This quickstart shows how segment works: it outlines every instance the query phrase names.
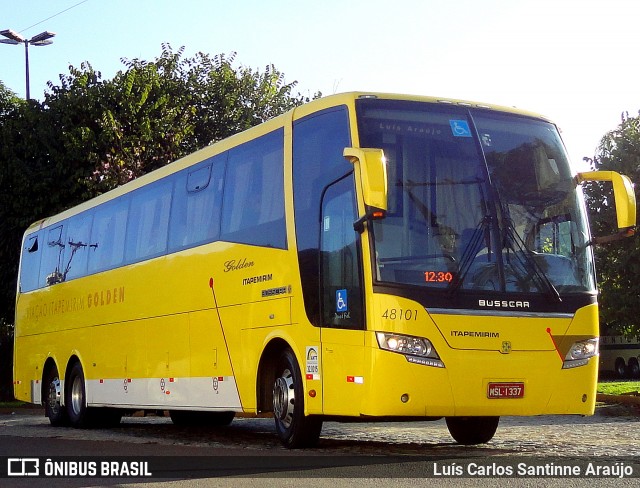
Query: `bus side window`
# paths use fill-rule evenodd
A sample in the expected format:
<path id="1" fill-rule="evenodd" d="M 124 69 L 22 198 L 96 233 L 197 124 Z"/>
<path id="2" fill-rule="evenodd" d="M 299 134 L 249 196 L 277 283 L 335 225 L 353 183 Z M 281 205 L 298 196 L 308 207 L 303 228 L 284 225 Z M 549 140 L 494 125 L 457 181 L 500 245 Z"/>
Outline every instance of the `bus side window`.
<path id="1" fill-rule="evenodd" d="M 40 286 L 48 286 L 58 283 L 64 280 L 63 275 L 63 262 L 65 247 L 65 226 L 61 224 L 45 230 L 45 241 L 43 247 L 43 253 L 40 270 Z"/>
<path id="2" fill-rule="evenodd" d="M 174 251 L 201 244 L 214 241 L 219 238 L 220 228 L 220 218 L 222 203 L 222 183 L 226 153 L 225 153 L 208 160 L 207 164 L 198 168 L 181 171 L 176 182 L 171 212 L 171 219 L 169 229 L 169 250 Z"/>
<path id="3" fill-rule="evenodd" d="M 133 192 L 127 228 L 125 258 L 127 262 L 134 262 L 160 255 L 166 252 L 167 246 L 169 218 L 173 183 L 172 179 L 165 179 Z"/>
<path id="4" fill-rule="evenodd" d="M 571 232 L 571 221 L 569 215 L 560 215 L 550 218 L 541 220 L 536 227 L 536 232 L 535 251 L 540 253 L 555 254 L 565 256 L 570 256 L 574 253 Z"/>
<path id="5" fill-rule="evenodd" d="M 87 264 L 90 247 L 90 236 L 93 216 L 92 212 L 86 212 L 75 216 L 70 219 L 67 230 L 66 246 L 64 255 L 63 272 L 65 280 L 76 278 L 86 275 L 87 269 Z"/>
<path id="6" fill-rule="evenodd" d="M 27 236 L 22 252 L 20 279 L 20 288 L 21 292 L 26 292 L 31 291 L 39 287 L 38 281 L 40 268 L 40 262 L 42 250 L 41 240 L 42 242 L 41 231 Z"/>
<path id="7" fill-rule="evenodd" d="M 230 150 L 225 179 L 225 189 L 222 222 L 222 238 L 227 241 L 286 249 L 286 234 L 284 214 L 284 188 L 283 164 L 284 132 L 281 128 Z"/>
<path id="8" fill-rule="evenodd" d="M 125 234 L 129 204 L 129 198 L 123 197 L 102 205 L 97 208 L 94 218 L 91 234 L 89 253 L 88 272 L 89 274 L 113 268 L 123 263 L 124 252 Z"/>

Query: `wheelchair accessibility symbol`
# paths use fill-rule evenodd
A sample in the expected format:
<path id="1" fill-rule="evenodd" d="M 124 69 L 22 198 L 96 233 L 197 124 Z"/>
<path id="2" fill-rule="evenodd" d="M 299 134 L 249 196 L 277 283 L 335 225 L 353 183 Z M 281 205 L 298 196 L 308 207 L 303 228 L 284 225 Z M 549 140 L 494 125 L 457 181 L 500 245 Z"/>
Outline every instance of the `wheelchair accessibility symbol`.
<path id="1" fill-rule="evenodd" d="M 452 132 L 454 137 L 472 137 L 471 131 L 467 121 L 465 120 L 449 120 Z"/>
<path id="2" fill-rule="evenodd" d="M 336 312 L 340 313 L 341 312 L 348 312 L 348 306 L 347 291 L 346 289 L 336 290 Z"/>

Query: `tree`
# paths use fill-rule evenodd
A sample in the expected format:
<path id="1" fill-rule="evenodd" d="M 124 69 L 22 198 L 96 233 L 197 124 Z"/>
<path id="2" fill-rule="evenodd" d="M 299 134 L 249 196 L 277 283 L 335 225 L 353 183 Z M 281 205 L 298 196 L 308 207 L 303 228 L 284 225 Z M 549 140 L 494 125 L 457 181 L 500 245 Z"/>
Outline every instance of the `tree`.
<path id="1" fill-rule="evenodd" d="M 10 90 L 0 81 L 0 121 L 9 113 L 13 110 L 20 105 L 21 101 L 16 95 L 15 93 Z"/>
<path id="2" fill-rule="evenodd" d="M 229 56 L 199 53 L 191 58 L 183 58 L 184 47 L 175 52 L 165 43 L 161 56 L 152 62 L 121 59 L 126 69 L 117 73 L 113 79 L 102 82 L 100 73 L 84 62 L 79 69 L 70 68 L 70 75 L 60 77 L 60 87 L 50 83 L 45 103 L 51 110 L 58 110 L 68 149 L 85 151 L 85 162 L 93 166 L 92 178 L 86 181 L 91 193 L 105 191 L 155 169 L 207 145 L 258 124 L 309 100 L 303 96 L 291 94 L 297 82 L 285 83 L 283 74 L 270 64 L 263 73 L 244 67 L 234 68 L 235 52 Z"/>
<path id="3" fill-rule="evenodd" d="M 12 386 L 13 328 L 12 323 L 6 321 L 6 314 L 1 313 L 6 306 L 6 296 L 0 296 L 0 303 L 3 307 L 0 311 L 0 401 L 8 400 L 13 397 Z M 5 123 L 11 115 L 20 109 L 22 101 L 0 81 L 0 133 L 3 133 Z M 0 215 L 0 255 L 7 257 L 12 255 L 15 262 L 15 248 L 8 235 L 10 227 L 5 219 L 4 215 Z M 12 276 L 6 285 L 7 290 L 3 290 L 1 294 L 15 298 L 15 280 Z M 0 164 L 0 189 L 5 187 L 1 183 L 9 181 L 9 168 Z M 4 261 L 3 269 L 7 268 L 15 274 L 15 267 Z M 5 202 L 2 198 L 4 192 L 0 191 L 0 208 L 4 208 Z M 5 141 L 0 138 L 0 144 L 4 145 Z"/>
<path id="4" fill-rule="evenodd" d="M 634 335 L 640 333 L 640 242 L 636 237 L 596 247 L 595 251 L 598 268 L 598 279 L 600 291 L 600 304 L 601 322 L 611 328 L 625 334 Z M 636 198 L 639 203 L 638 186 L 640 182 L 640 117 L 632 117 L 623 113 L 620 125 L 602 138 L 595 157 L 588 160 L 595 170 L 612 170 L 629 176 L 636 185 Z M 600 183 L 589 183 L 585 188 L 588 206 L 593 217 L 592 227 L 595 235 L 610 235 L 616 232 L 615 224 L 616 220 L 612 189 Z"/>

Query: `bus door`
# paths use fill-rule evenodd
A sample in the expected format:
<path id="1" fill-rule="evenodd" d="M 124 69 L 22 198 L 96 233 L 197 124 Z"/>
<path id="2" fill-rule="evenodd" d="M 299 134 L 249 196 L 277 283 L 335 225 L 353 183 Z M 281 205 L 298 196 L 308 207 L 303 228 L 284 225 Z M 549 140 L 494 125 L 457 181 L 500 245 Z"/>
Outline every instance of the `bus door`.
<path id="1" fill-rule="evenodd" d="M 364 321 L 359 248 L 359 237 L 353 226 L 356 216 L 353 177 L 351 173 L 328 187 L 322 200 L 321 248 L 322 326 L 321 330 L 322 352 L 323 408 L 325 414 L 346 415 L 358 415 L 360 411 L 360 400 L 363 396 L 364 382 Z"/>

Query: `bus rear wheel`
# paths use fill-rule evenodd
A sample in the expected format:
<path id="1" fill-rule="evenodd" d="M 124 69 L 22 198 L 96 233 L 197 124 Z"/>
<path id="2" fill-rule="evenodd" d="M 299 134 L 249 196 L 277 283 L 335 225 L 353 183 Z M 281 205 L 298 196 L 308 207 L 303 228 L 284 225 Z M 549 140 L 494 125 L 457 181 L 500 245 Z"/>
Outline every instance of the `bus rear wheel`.
<path id="1" fill-rule="evenodd" d="M 470 445 L 486 443 L 492 439 L 497 429 L 499 421 L 499 417 L 446 417 L 446 424 L 451 435 L 459 444 Z"/>
<path id="2" fill-rule="evenodd" d="M 290 349 L 285 349 L 279 357 L 276 370 L 276 377 L 273 388 L 273 410 L 275 421 L 276 431 L 283 445 L 288 448 L 296 448 L 311 447 L 317 444 L 322 427 L 322 418 L 304 415 L 304 393 L 301 373 L 294 354 Z"/>
<path id="3" fill-rule="evenodd" d="M 614 369 L 617 377 L 620 378 L 625 378 L 627 373 L 627 370 L 625 362 L 623 358 L 619 357 L 615 360 L 615 364 Z"/>
<path id="4" fill-rule="evenodd" d="M 629 358 L 628 369 L 629 378 L 633 379 L 637 379 L 640 378 L 640 365 L 637 359 L 635 357 L 630 359 Z"/>
<path id="5" fill-rule="evenodd" d="M 62 387 L 57 367 L 53 364 L 49 369 L 46 375 L 44 382 L 46 388 L 44 398 L 45 414 L 49 419 L 51 426 L 63 426 L 68 424 L 68 419 L 65 408 L 61 405 L 62 391 Z"/>
<path id="6" fill-rule="evenodd" d="M 69 421 L 73 427 L 80 429 L 85 429 L 91 427 L 95 424 L 94 419 L 96 411 L 87 407 L 87 397 L 84 378 L 84 372 L 80 363 L 76 362 L 71 369 L 67 378 L 65 391 L 65 404 L 67 408 L 67 414 L 69 417 Z"/>

